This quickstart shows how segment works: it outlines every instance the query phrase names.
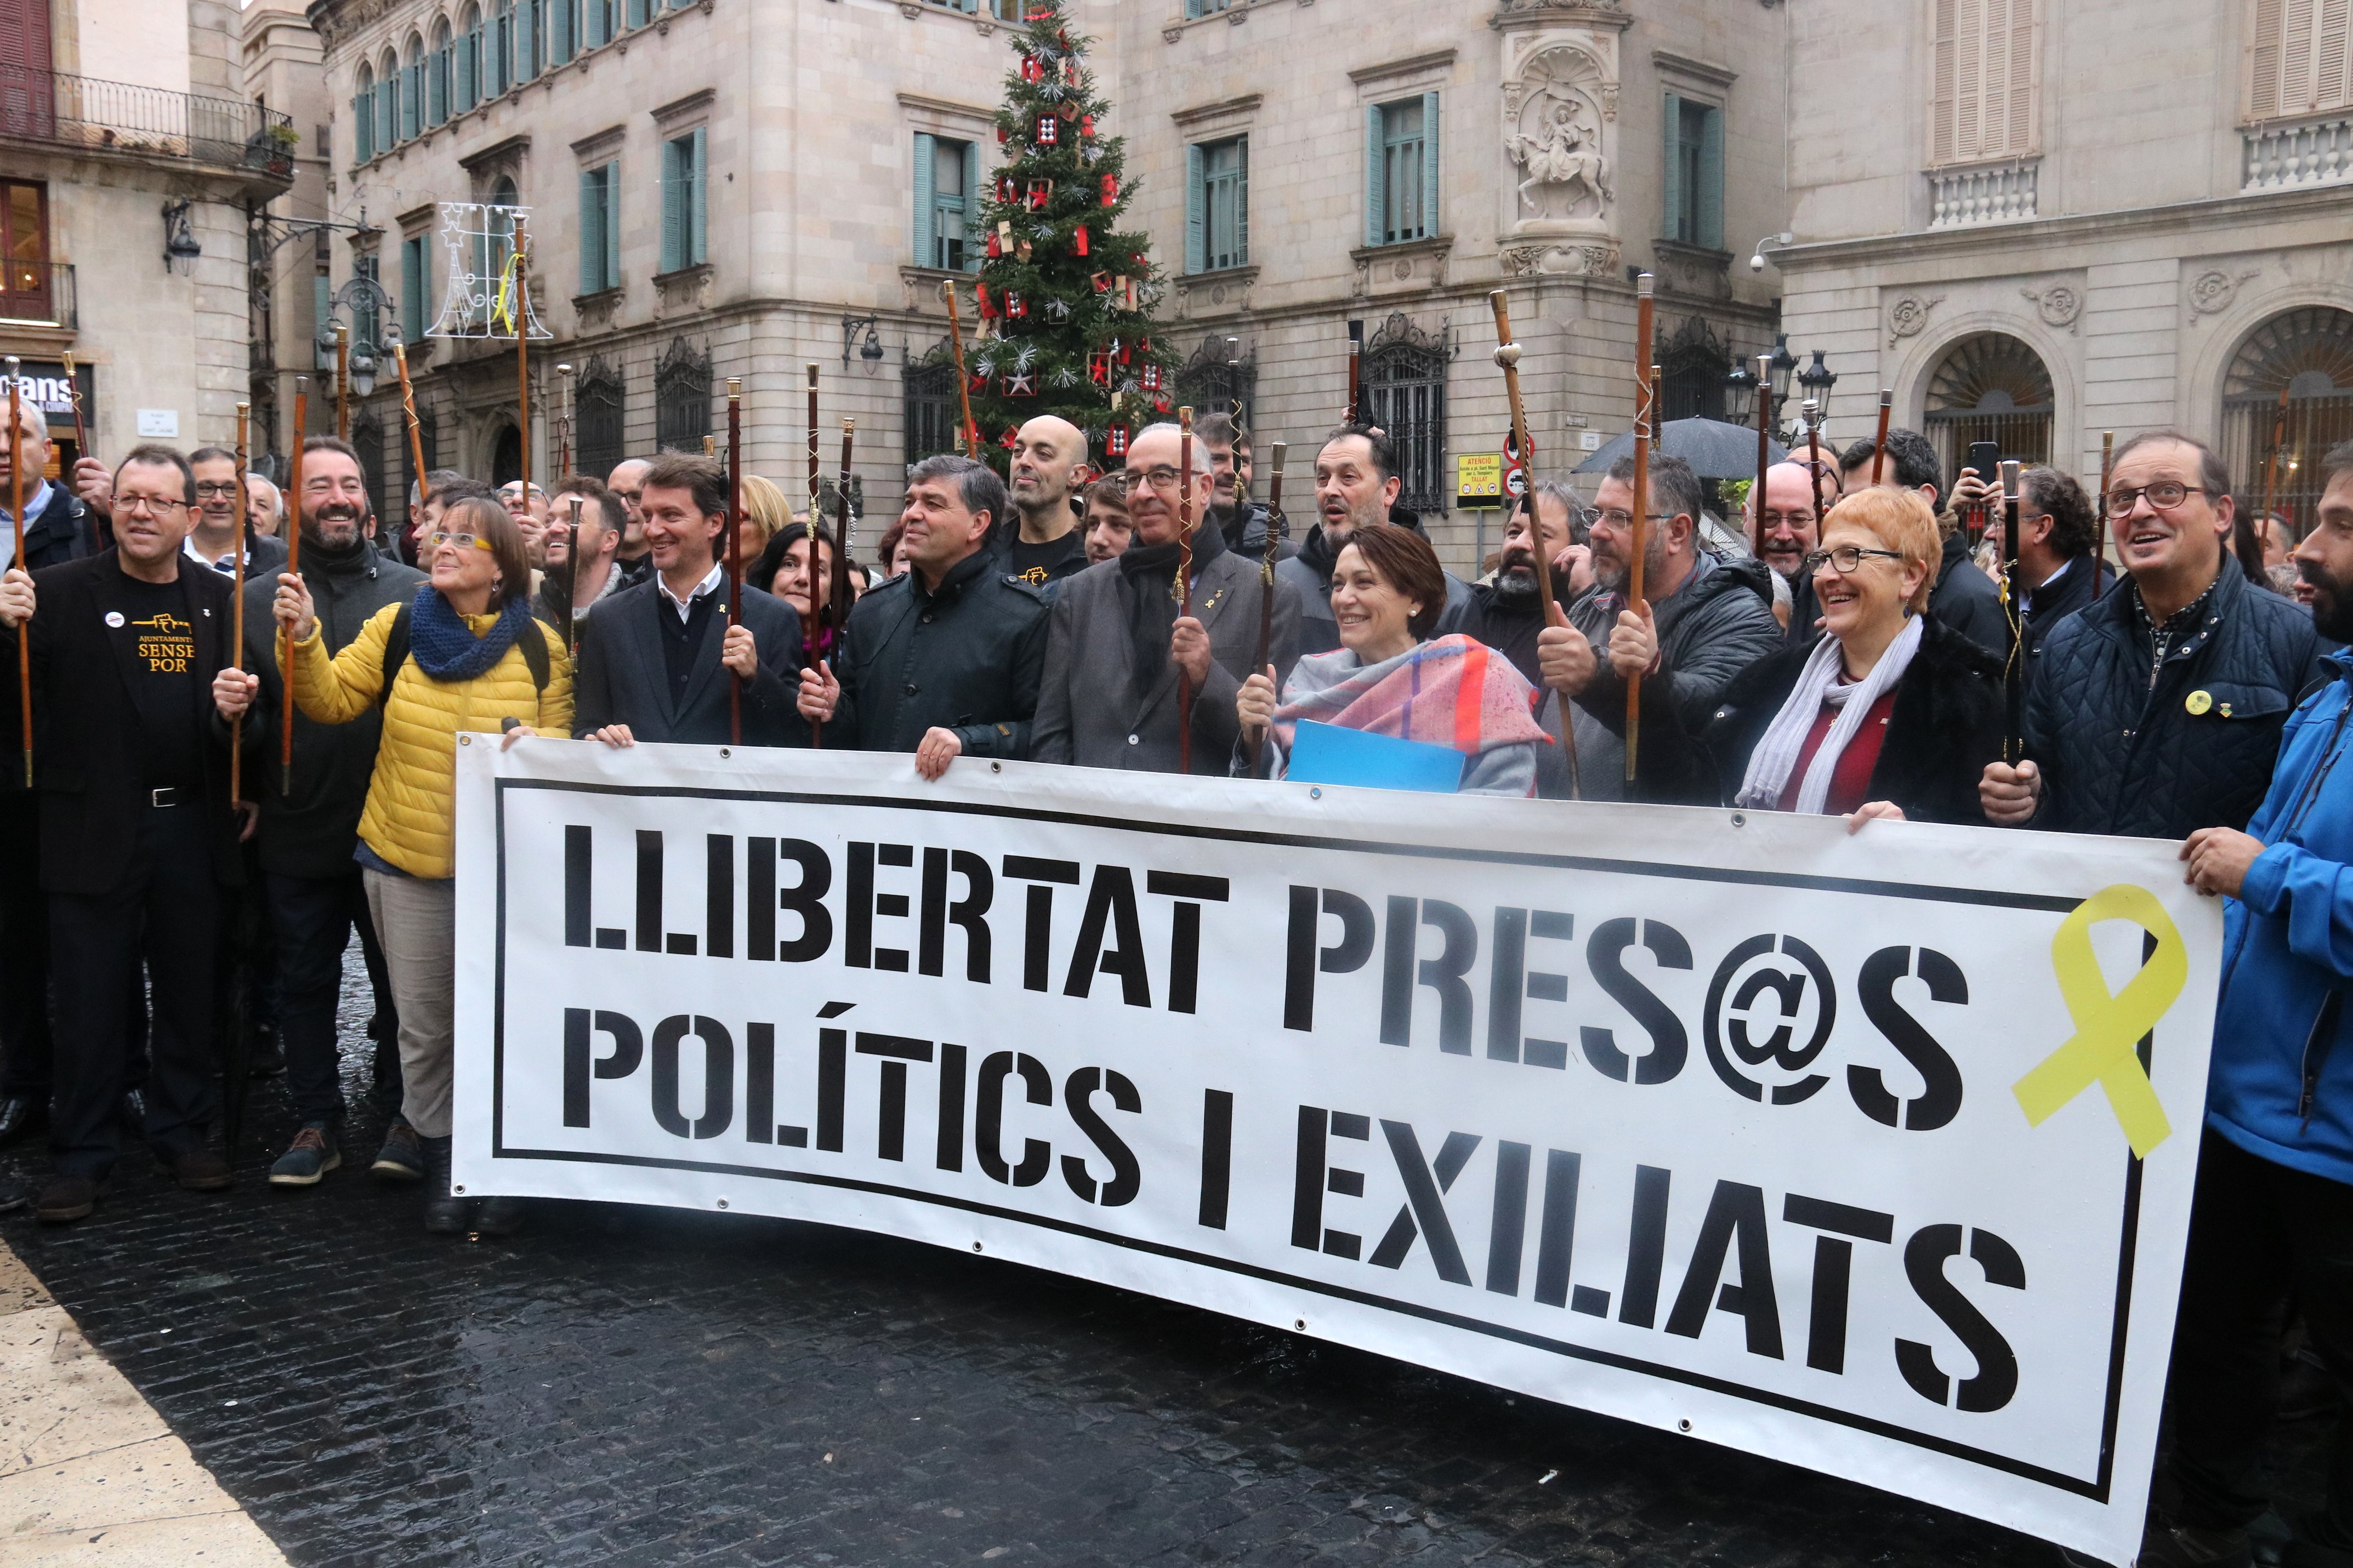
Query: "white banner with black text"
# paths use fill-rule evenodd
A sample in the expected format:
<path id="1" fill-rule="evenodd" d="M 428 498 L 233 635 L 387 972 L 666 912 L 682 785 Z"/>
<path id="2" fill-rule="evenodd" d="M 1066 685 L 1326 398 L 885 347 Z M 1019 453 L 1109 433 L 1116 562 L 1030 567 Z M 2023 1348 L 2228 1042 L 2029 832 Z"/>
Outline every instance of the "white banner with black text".
<path id="1" fill-rule="evenodd" d="M 467 1191 L 725 1209 L 870 1229 L 1085 1277 L 1851 1478 L 2128 1563 L 2141 1533 L 2197 1155 L 2220 952 L 2220 908 L 2183 888 L 2172 844 L 1835 819 L 1442 796 L 961 761 L 927 784 L 902 755 L 582 743 L 469 736 L 459 752 L 457 1181 Z"/>

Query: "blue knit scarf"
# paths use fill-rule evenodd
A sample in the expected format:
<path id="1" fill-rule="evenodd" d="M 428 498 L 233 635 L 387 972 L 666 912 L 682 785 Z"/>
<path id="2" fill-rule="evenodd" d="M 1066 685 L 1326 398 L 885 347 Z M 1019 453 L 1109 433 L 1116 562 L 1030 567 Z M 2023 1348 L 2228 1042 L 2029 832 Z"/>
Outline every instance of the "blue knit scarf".
<path id="1" fill-rule="evenodd" d="M 428 678 L 446 683 L 473 679 L 494 668 L 532 616 L 525 598 L 510 599 L 487 632 L 478 637 L 439 591 L 428 584 L 421 585 L 410 610 L 411 657 Z"/>

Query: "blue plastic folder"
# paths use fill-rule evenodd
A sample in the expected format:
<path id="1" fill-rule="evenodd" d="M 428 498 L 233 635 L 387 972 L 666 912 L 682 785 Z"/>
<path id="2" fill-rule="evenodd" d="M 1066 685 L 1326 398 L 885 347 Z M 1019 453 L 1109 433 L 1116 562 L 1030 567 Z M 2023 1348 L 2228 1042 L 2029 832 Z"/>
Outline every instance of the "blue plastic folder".
<path id="1" fill-rule="evenodd" d="M 1451 748 L 1303 720 L 1295 727 L 1293 746 L 1285 775 L 1289 781 L 1432 793 L 1458 793 L 1466 756 Z"/>

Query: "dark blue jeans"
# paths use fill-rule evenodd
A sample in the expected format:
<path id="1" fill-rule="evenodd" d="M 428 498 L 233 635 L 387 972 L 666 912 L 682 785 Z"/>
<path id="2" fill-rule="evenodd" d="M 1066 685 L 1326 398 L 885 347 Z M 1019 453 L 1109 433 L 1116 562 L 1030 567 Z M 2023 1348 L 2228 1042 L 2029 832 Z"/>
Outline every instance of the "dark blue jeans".
<path id="1" fill-rule="evenodd" d="M 286 1061 L 287 1088 L 302 1120 L 340 1120 L 346 1110 L 341 1084 L 336 1015 L 343 973 L 343 955 L 356 927 L 378 1011 L 389 1025 L 392 1008 L 383 960 L 368 914 L 360 868 L 355 863 L 347 871 L 325 879 L 264 873 L 263 890 L 277 954 L 275 1017 Z"/>

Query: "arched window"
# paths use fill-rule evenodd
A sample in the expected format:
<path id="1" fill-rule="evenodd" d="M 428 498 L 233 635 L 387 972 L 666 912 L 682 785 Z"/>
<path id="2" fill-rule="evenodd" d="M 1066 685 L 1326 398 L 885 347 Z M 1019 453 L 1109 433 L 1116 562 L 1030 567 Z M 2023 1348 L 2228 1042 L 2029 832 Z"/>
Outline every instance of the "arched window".
<path id="1" fill-rule="evenodd" d="M 353 102 L 353 162 L 355 165 L 364 163 L 375 156 L 375 74 L 372 66 L 363 63 L 358 68 Z"/>
<path id="2" fill-rule="evenodd" d="M 514 22 L 512 0 L 496 0 L 493 22 L 489 35 L 484 74 L 484 96 L 493 98 L 505 93 L 512 83 Z"/>
<path id="3" fill-rule="evenodd" d="M 412 34 L 406 44 L 401 77 L 401 132 L 404 140 L 412 139 L 418 135 L 426 122 L 424 117 L 424 46 L 420 37 Z"/>
<path id="4" fill-rule="evenodd" d="M 1689 317 L 1659 352 L 1661 417 L 1663 422 L 1697 417 L 1721 419 L 1724 416 L 1725 380 L 1731 368 L 1730 357 L 1704 318 Z"/>
<path id="5" fill-rule="evenodd" d="M 657 367 L 655 381 L 657 399 L 657 443 L 659 450 L 701 452 L 702 438 L 711 434 L 712 361 L 707 352 L 697 352 L 683 338 L 676 339 Z"/>
<path id="6" fill-rule="evenodd" d="M 1404 313 L 1395 313 L 1373 335 L 1365 351 L 1362 370 L 1371 410 L 1370 422 L 1386 428 L 1395 444 L 1402 484 L 1398 505 L 1427 514 L 1450 510 L 1453 499 L 1446 475 L 1445 377 L 1451 347 L 1448 328 L 1434 335 L 1415 327 Z"/>
<path id="7" fill-rule="evenodd" d="M 627 457 L 624 446 L 624 384 L 620 374 L 601 358 L 592 356 L 581 376 L 576 397 L 578 437 L 576 471 L 602 478 Z"/>
<path id="8" fill-rule="evenodd" d="M 1177 370 L 1173 382 L 1176 403 L 1194 406 L 1198 415 L 1210 412 L 1229 413 L 1231 405 L 1238 398 L 1241 407 L 1240 423 L 1244 430 L 1251 427 L 1257 371 L 1255 345 L 1244 352 L 1239 365 L 1229 364 L 1227 338 L 1214 334 L 1204 339 Z"/>
<path id="9" fill-rule="evenodd" d="M 379 60 L 377 70 L 379 88 L 377 95 L 376 143 L 380 151 L 388 151 L 396 146 L 400 139 L 400 75 L 397 57 L 388 47 Z"/>
<path id="10" fill-rule="evenodd" d="M 2053 382 L 2042 360 L 2025 342 L 2007 334 L 1988 332 L 1964 339 L 1951 345 L 1931 377 L 1926 400 L 1926 432 L 1936 450 L 1941 470 L 1947 482 L 1957 476 L 1973 442 L 1990 441 L 1999 447 L 2000 458 L 2031 466 L 2051 461 L 2054 402 Z"/>
<path id="11" fill-rule="evenodd" d="M 910 466 L 930 456 L 954 453 L 956 449 L 958 414 L 956 374 L 949 342 L 944 336 L 920 359 L 902 359 L 902 427 L 905 462 Z"/>
<path id="12" fill-rule="evenodd" d="M 2297 539 L 2309 531 L 2323 484 L 2317 459 L 2337 443 L 2353 437 L 2353 312 L 2317 305 L 2292 310 L 2262 323 L 2241 343 L 2225 378 L 2221 444 L 2242 515 L 2259 515 L 2267 494 Z"/>
<path id="13" fill-rule="evenodd" d="M 448 120 L 451 112 L 452 93 L 453 42 L 449 24 L 446 18 L 438 18 L 434 26 L 428 68 L 427 111 L 428 123 L 438 126 Z"/>
<path id="14" fill-rule="evenodd" d="M 479 4 L 469 3 L 464 11 L 455 46 L 456 109 L 459 113 L 470 110 L 481 100 L 485 36 L 482 17 Z"/>

